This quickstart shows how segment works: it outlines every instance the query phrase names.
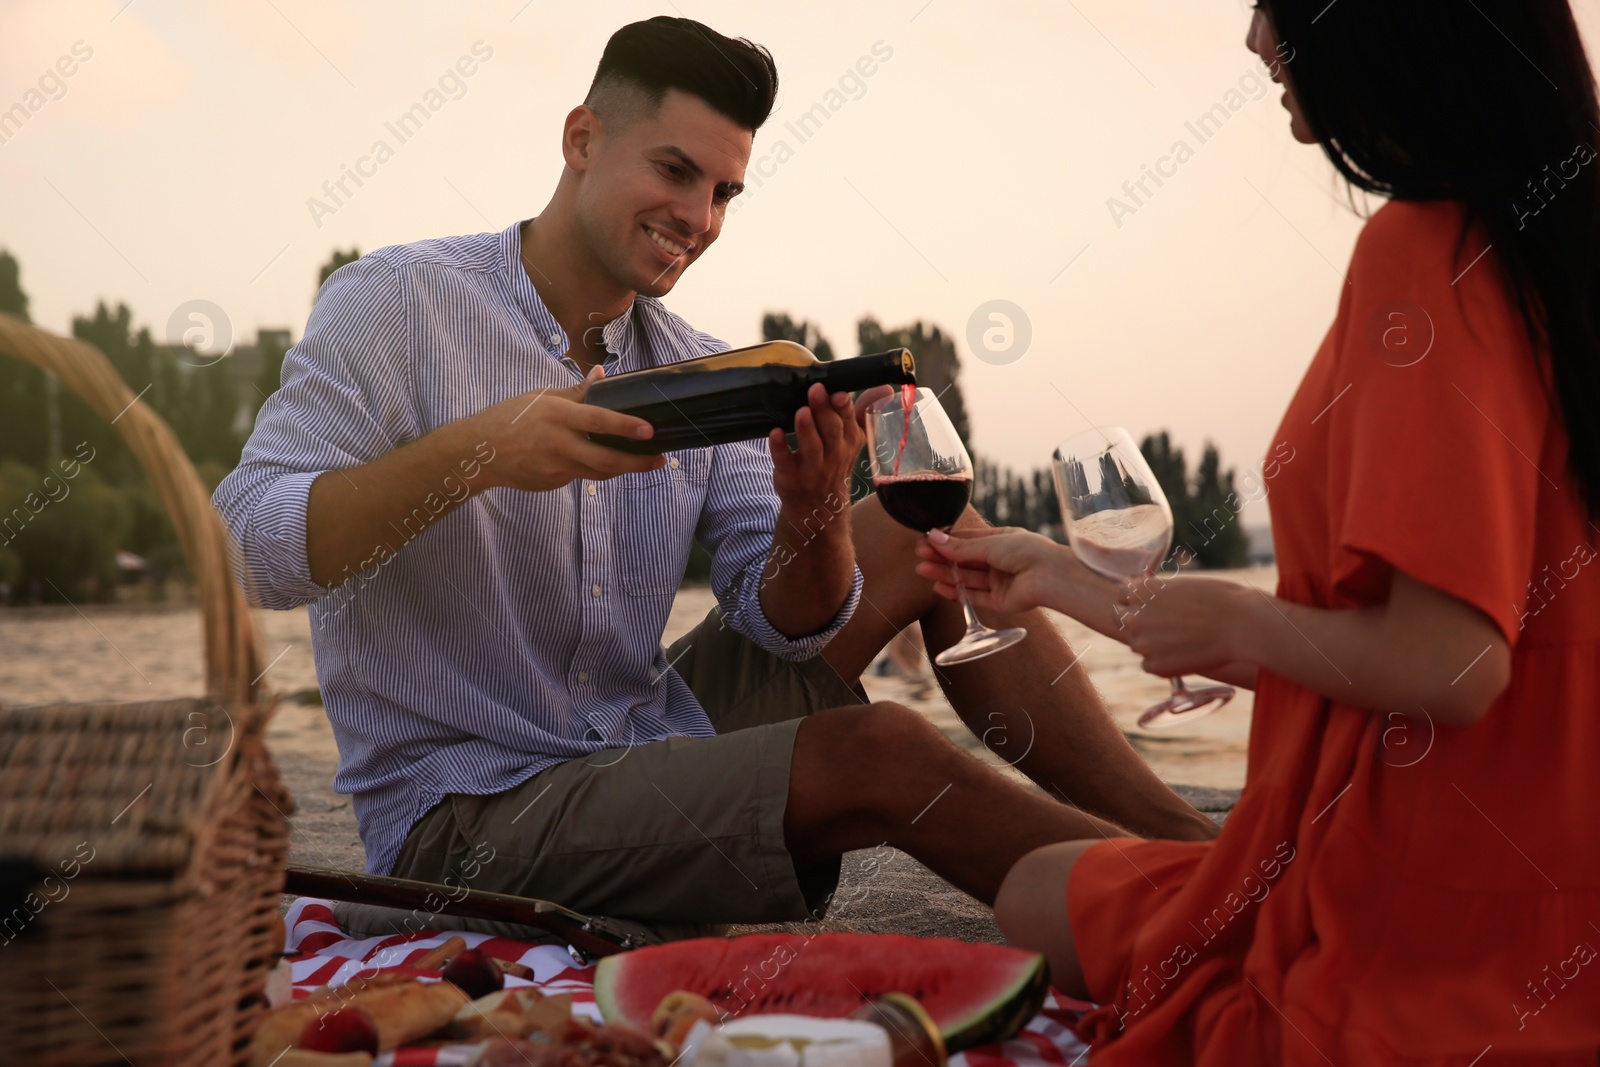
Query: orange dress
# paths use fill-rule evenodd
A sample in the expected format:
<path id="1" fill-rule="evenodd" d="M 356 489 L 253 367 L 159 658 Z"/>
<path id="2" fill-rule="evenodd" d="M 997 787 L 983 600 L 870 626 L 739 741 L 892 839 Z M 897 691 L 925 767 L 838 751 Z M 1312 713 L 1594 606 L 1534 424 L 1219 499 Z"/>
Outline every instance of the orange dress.
<path id="1" fill-rule="evenodd" d="M 1336 320 L 1280 425 L 1270 495 L 1282 598 L 1330 610 L 1383 603 L 1396 569 L 1479 608 L 1513 645 L 1512 683 L 1475 726 L 1435 726 L 1424 712 L 1387 716 L 1321 696 L 1263 671 L 1255 699 L 1246 788 L 1218 840 L 1204 844 L 1118 841 L 1089 848 L 1074 868 L 1067 891 L 1071 927 L 1097 1008 L 1079 1022 L 1094 1065 L 1427 1065 L 1596 1064 L 1600 1022 L 1600 550 L 1567 471 L 1567 443 L 1493 252 L 1472 264 L 1486 242 L 1474 231 L 1457 257 L 1460 206 L 1396 202 L 1377 211 L 1359 238 Z M 1468 661 L 1429 669 L 1472 670 Z"/>

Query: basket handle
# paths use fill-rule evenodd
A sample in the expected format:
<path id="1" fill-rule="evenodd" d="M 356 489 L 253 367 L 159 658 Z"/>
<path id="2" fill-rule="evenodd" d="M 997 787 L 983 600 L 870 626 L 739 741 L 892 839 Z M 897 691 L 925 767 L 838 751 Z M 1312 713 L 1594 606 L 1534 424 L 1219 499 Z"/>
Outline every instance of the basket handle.
<path id="1" fill-rule="evenodd" d="M 207 698 L 258 718 L 242 726 L 251 728 L 264 724 L 272 702 L 260 682 L 260 655 L 243 591 L 235 579 L 230 556 L 230 536 L 203 487 L 192 464 L 166 423 L 146 403 L 141 403 L 103 354 L 94 346 L 38 328 L 10 314 L 0 313 L 0 352 L 31 363 L 58 379 L 102 418 L 112 424 L 137 459 L 174 526 L 185 558 L 196 580 L 203 619 Z"/>

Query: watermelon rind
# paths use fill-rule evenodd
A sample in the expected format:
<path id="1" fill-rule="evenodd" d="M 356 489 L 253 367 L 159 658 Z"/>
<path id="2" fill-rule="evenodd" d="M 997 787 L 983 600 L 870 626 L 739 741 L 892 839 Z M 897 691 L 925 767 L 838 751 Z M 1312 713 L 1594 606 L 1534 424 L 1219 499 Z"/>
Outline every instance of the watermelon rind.
<path id="1" fill-rule="evenodd" d="M 846 933 L 749 935 L 737 939 L 709 938 L 639 949 L 601 959 L 595 975 L 595 1002 L 606 1020 L 629 1022 L 647 1029 L 654 1002 L 671 989 L 650 990 L 652 960 L 672 971 L 683 969 L 694 976 L 702 963 L 724 974 L 719 962 L 738 952 L 735 946 L 740 940 L 769 952 L 774 945 L 788 945 L 796 955 L 812 946 L 835 945 L 881 958 L 897 955 L 896 950 L 928 948 L 943 952 L 983 954 L 985 966 L 993 968 L 996 946 L 971 944 L 944 939 Z M 1007 949 L 1015 958 L 1015 968 L 1005 986 L 985 996 L 983 1002 L 958 1017 L 937 1020 L 949 1053 L 1014 1038 L 1040 1010 L 1049 991 L 1049 968 L 1042 955 Z M 687 977 L 681 987 L 716 999 L 711 989 L 696 988 L 695 977 Z M 631 969 L 638 984 L 631 991 L 628 982 Z M 798 1003 L 775 1010 L 804 1010 Z"/>
<path id="2" fill-rule="evenodd" d="M 1019 975 L 1011 987 L 992 1001 L 993 1007 L 975 1011 L 965 1018 L 942 1024 L 942 1030 L 947 1050 L 951 1055 L 979 1046 L 1006 1041 L 1016 1037 L 1041 1010 L 1049 991 L 1049 966 L 1044 956 L 1037 954 L 1033 966 Z"/>

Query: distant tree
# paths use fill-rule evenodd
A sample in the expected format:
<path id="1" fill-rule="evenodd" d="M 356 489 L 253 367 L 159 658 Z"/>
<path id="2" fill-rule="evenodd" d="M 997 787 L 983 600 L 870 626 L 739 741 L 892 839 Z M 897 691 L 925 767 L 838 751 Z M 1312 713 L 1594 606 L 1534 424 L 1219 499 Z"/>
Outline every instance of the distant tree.
<path id="1" fill-rule="evenodd" d="M 29 300 L 20 283 L 20 267 L 18 262 L 10 252 L 0 248 L 0 312 L 10 313 L 26 321 L 31 321 L 28 310 Z"/>
<path id="2" fill-rule="evenodd" d="M 133 331 L 131 309 L 119 302 L 114 309 L 99 301 L 92 316 L 75 316 L 72 323 L 73 336 L 96 347 L 117 371 L 134 394 L 144 393 L 140 402 L 156 405 L 151 395 L 156 384 L 154 344 L 147 330 Z M 134 465 L 114 427 L 107 420 L 92 412 L 75 397 L 64 393 L 59 399 L 60 415 L 60 440 L 64 451 L 71 452 L 82 442 L 87 442 L 96 452 L 95 467 L 100 475 L 115 483 L 127 480 L 134 472 Z M 160 412 L 172 422 L 170 410 Z M 175 410 L 183 410 L 181 397 Z"/>
<path id="3" fill-rule="evenodd" d="M 1174 446 L 1167 431 L 1162 431 L 1158 434 L 1146 436 L 1140 443 L 1140 449 L 1167 499 L 1173 515 L 1174 524 L 1173 553 L 1184 544 L 1184 536 L 1181 532 L 1187 530 L 1191 515 L 1189 481 L 1186 458 L 1182 449 Z"/>
<path id="4" fill-rule="evenodd" d="M 259 410 L 260 403 L 278 389 L 281 381 L 282 367 L 287 348 L 280 344 L 275 333 L 265 331 L 260 335 L 261 367 L 251 399 L 253 409 L 252 415 Z"/>
<path id="5" fill-rule="evenodd" d="M 31 465 L 43 463 L 50 439 L 51 388 L 44 373 L 30 364 L 11 357 L 0 357 L 0 460 L 8 459 Z M 0 249 L 0 310 L 29 321 L 29 299 L 21 285 L 19 263 L 9 252 Z"/>
<path id="6" fill-rule="evenodd" d="M 835 355 L 830 343 L 826 340 L 816 326 L 806 321 L 796 322 L 786 313 L 780 314 L 768 312 L 762 317 L 762 336 L 764 341 L 783 340 L 794 342 L 807 348 L 821 361 L 826 362 L 834 360 Z"/>
<path id="7" fill-rule="evenodd" d="M 1240 503 L 1235 491 L 1235 474 L 1231 469 L 1223 472 L 1218 450 L 1208 442 L 1192 481 L 1188 473 L 1183 451 L 1173 446 L 1168 432 L 1145 437 L 1140 448 L 1168 499 L 1174 517 L 1173 554 L 1183 549 L 1201 567 L 1238 567 L 1248 562 L 1248 538 L 1239 519 Z"/>
<path id="8" fill-rule="evenodd" d="M 954 342 L 937 325 L 929 326 L 919 321 L 892 331 L 883 329 L 876 319 L 868 316 L 858 322 L 858 341 L 861 355 L 903 347 L 911 351 L 916 362 L 917 385 L 936 394 L 956 430 L 970 451 L 972 447 L 971 428 L 959 381 L 960 367 Z"/>
<path id="9" fill-rule="evenodd" d="M 360 255 L 358 248 L 353 247 L 346 253 L 335 249 L 328 260 L 320 269 L 318 281 L 318 290 L 332 274 L 340 268 L 359 259 Z"/>
<path id="10" fill-rule="evenodd" d="M 1222 472 L 1218 450 L 1208 441 L 1194 478 L 1188 529 L 1176 537 L 1192 550 L 1201 566 L 1211 568 L 1241 567 L 1249 561 L 1249 541 L 1239 517 L 1240 503 L 1235 488 L 1233 471 Z"/>
<path id="11" fill-rule="evenodd" d="M 41 599 L 58 602 L 64 597 L 73 601 L 110 599 L 119 577 L 114 555 L 127 523 L 127 509 L 120 493 L 88 465 L 81 466 L 70 482 L 50 467 L 42 471 L 9 464 L 0 469 L 0 483 L 24 494 L 7 514 L 16 518 L 19 507 L 29 516 L 25 524 L 12 533 L 7 547 L 18 555 L 18 583 L 31 590 L 36 586 Z"/>
<path id="12" fill-rule="evenodd" d="M 1041 532 L 1060 524 L 1061 518 L 1053 476 L 1048 468 L 1039 468 L 1034 471 L 1032 477 L 1029 519 L 1027 524 L 1030 529 Z"/>

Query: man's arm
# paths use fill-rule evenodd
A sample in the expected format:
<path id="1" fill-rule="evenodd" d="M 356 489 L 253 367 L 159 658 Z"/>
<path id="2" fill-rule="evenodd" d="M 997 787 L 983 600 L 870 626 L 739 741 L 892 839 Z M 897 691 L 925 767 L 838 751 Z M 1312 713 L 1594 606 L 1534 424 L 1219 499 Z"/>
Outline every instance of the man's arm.
<path id="1" fill-rule="evenodd" d="M 604 372 L 597 367 L 582 385 L 568 389 L 536 391 L 506 400 L 470 417 L 443 426 L 368 463 L 321 474 L 311 485 L 307 506 L 306 553 L 312 579 L 323 586 L 333 586 L 385 559 L 482 489 L 501 486 L 537 492 L 559 488 L 578 478 L 604 480 L 624 473 L 657 469 L 666 461 L 659 455 L 634 455 L 592 443 L 589 432 L 647 439 L 653 430 L 646 421 L 581 402 L 585 389 Z"/>
<path id="2" fill-rule="evenodd" d="M 792 640 L 825 631 L 846 603 L 855 582 L 855 555 L 850 529 L 849 476 L 865 438 L 847 393 L 828 395 L 820 384 L 811 387 L 807 407 L 798 411 L 794 425 L 798 448 L 792 453 L 781 431 L 774 431 L 769 443 L 774 463 L 773 485 L 781 502 L 760 590 L 760 609 L 775 629 Z"/>
<path id="3" fill-rule="evenodd" d="M 578 477 L 603 478 L 660 465 L 660 457 L 624 454 L 588 442 L 587 430 L 646 437 L 652 431 L 644 421 L 580 404 L 583 387 L 526 394 L 486 409 L 478 415 L 425 432 L 410 387 L 412 370 L 404 287 L 392 266 L 372 255 L 338 270 L 323 286 L 302 339 L 285 359 L 282 385 L 263 405 L 238 467 L 218 487 L 213 497 L 239 548 L 241 568 L 254 604 L 284 609 L 318 599 L 330 587 L 382 562 L 477 491 L 495 484 L 531 489 L 554 488 Z"/>

